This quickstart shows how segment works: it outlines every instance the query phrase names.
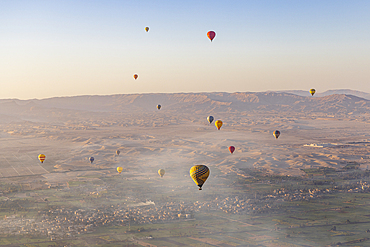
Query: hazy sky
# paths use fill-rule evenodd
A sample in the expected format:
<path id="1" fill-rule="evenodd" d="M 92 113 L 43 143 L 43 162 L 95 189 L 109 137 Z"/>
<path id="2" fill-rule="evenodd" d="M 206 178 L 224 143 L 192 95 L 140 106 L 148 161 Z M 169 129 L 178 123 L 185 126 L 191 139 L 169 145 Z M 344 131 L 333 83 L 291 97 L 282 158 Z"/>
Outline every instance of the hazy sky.
<path id="1" fill-rule="evenodd" d="M 266 1 L 262 0 L 220 1 L 172 1 L 102 1 L 34 1 L 0 0 L 0 98 L 19 98 L 23 99 L 73 95 L 102 94 L 145 93 L 151 92 L 257 91 L 316 88 L 318 92 L 338 88 L 347 88 L 370 92 L 370 1 L 312 0 Z M 217 34 L 212 44 L 205 34 L 213 29 Z M 138 81 L 133 79 L 134 72 L 139 75 Z M 151 27 L 148 33 L 143 29 L 147 26 Z"/>

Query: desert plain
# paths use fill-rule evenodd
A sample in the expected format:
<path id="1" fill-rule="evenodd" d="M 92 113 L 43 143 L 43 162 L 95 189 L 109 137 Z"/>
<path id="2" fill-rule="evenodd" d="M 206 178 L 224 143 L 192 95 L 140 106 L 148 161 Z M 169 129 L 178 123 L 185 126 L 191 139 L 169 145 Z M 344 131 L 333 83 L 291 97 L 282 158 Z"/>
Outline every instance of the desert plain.
<path id="1" fill-rule="evenodd" d="M 0 227 L 0 246 L 279 246 L 370 246 L 370 174 L 369 167 L 370 123 L 370 102 L 364 93 L 357 95 L 354 91 L 333 92 L 312 97 L 294 92 L 146 94 L 126 95 L 62 97 L 39 100 L 26 100 L 8 99 L 0 100 Z M 200 192 L 189 174 L 190 167 L 202 163 L 210 168 L 210 176 Z M 210 114 L 224 123 L 220 130 L 206 120 Z M 47 156 L 42 165 L 37 158 L 41 152 Z M 276 140 L 271 133 L 278 129 L 282 135 Z M 166 169 L 163 179 L 158 174 L 158 169 Z M 232 144 L 236 149 L 232 155 L 227 148 Z M 117 166 L 124 167 L 120 175 L 116 170 Z M 156 104 L 161 104 L 163 109 L 157 110 Z M 94 163 L 89 163 L 89 157 L 94 157 Z"/>

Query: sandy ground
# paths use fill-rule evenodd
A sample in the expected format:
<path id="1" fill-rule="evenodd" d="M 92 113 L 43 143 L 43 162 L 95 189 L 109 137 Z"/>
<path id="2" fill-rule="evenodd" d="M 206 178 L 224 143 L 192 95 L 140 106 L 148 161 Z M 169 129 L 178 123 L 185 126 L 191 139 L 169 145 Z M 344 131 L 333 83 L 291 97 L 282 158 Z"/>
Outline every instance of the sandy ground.
<path id="1" fill-rule="evenodd" d="M 191 107 L 177 111 L 166 109 L 166 104 L 161 102 L 163 107 L 160 111 L 156 110 L 141 111 L 136 108 L 126 112 L 92 111 L 77 109 L 67 109 L 24 107 L 16 114 L 0 118 L 0 184 L 8 190 L 15 182 L 20 184 L 13 193 L 3 194 L 2 199 L 10 205 L 14 200 L 31 198 L 34 207 L 52 205 L 89 210 L 111 204 L 137 208 L 153 202 L 156 206 L 184 201 L 189 204 L 205 203 L 213 200 L 239 197 L 256 198 L 257 193 L 252 189 L 273 186 L 267 180 L 260 184 L 248 184 L 242 183 L 256 171 L 260 174 L 273 174 L 293 176 L 306 175 L 301 169 L 324 167 L 339 169 L 352 162 L 359 164 L 362 170 L 368 169 L 370 137 L 369 131 L 369 116 L 365 114 L 347 114 L 340 111 L 327 113 L 302 110 L 281 112 L 275 109 L 245 110 L 238 112 L 227 110 L 208 111 L 215 103 L 211 102 L 209 108 L 202 108 L 198 102 L 200 110 Z M 218 210 L 204 214 L 210 216 L 203 224 L 204 229 L 218 229 L 224 235 L 193 236 L 185 241 L 196 241 L 202 244 L 225 246 L 224 237 L 229 242 L 236 239 L 257 242 L 262 236 L 254 232 L 255 228 L 274 229 L 276 223 L 270 219 L 260 226 L 250 225 L 254 216 L 229 214 L 219 215 Z M 190 169 L 195 164 L 206 164 L 210 169 L 210 176 L 200 192 L 188 174 Z M 220 131 L 206 120 L 209 114 L 225 123 Z M 285 240 L 285 233 L 268 232 L 264 238 L 271 243 L 271 236 Z M 176 245 L 178 238 L 162 238 L 164 243 Z M 47 156 L 42 165 L 37 158 L 41 152 Z M 296 203 L 297 211 L 304 216 L 309 207 L 301 209 Z M 276 140 L 271 133 L 278 129 L 282 134 Z M 252 228 L 241 232 L 233 226 L 237 223 L 242 228 Z M 167 172 L 161 179 L 157 172 L 161 168 Z M 328 232 L 329 229 L 313 231 L 314 235 Z M 227 148 L 234 145 L 236 149 L 232 155 Z M 123 172 L 119 175 L 116 170 L 117 166 L 123 167 Z M 96 158 L 92 165 L 88 160 L 91 156 Z M 203 214 L 197 214 L 197 220 L 202 220 Z M 143 246 L 149 241 L 140 240 Z M 16 214 L 9 209 L 6 214 Z M 231 228 L 238 232 L 228 233 Z M 120 150 L 120 155 L 116 155 L 116 150 Z M 339 207 L 334 204 L 326 207 Z M 6 111 L 0 107 L 0 113 Z M 281 203 L 279 198 L 276 203 Z"/>
<path id="2" fill-rule="evenodd" d="M 262 114 L 234 115 L 230 113 L 219 114 L 224 123 L 220 131 L 207 122 L 206 117 L 196 114 L 192 117 L 171 115 L 172 121 L 168 121 L 168 114 L 159 111 L 155 118 L 147 118 L 145 114 L 138 114 L 134 124 L 127 126 L 120 124 L 125 120 L 120 114 L 114 119 L 114 114 L 98 115 L 87 120 L 83 117 L 68 121 L 23 121 L 0 124 L 3 130 L 0 140 L 0 156 L 2 161 L 0 165 L 0 178 L 18 177 L 22 179 L 31 176 L 41 175 L 50 183 L 63 183 L 91 173 L 99 173 L 115 172 L 116 166 L 122 166 L 125 173 L 146 178 L 157 176 L 157 170 L 161 168 L 166 170 L 166 176 L 181 181 L 188 178 L 189 168 L 195 164 L 205 164 L 211 168 L 216 167 L 224 174 L 234 173 L 245 177 L 243 169 L 259 169 L 269 174 L 277 174 L 299 176 L 302 168 L 326 167 L 339 168 L 350 162 L 360 163 L 365 170 L 369 158 L 368 151 L 370 136 L 367 131 L 370 127 L 366 120 L 353 117 L 343 118 L 324 118 L 316 116 L 304 116 L 291 114 L 279 115 Z M 41 153 L 46 154 L 46 160 L 42 165 L 36 157 Z M 282 132 L 278 140 L 271 134 L 276 128 Z M 237 148 L 234 154 L 230 154 L 228 148 L 231 144 Z M 88 160 L 91 155 L 96 159 L 92 165 Z M 118 148 L 121 152 L 119 156 L 115 153 Z"/>

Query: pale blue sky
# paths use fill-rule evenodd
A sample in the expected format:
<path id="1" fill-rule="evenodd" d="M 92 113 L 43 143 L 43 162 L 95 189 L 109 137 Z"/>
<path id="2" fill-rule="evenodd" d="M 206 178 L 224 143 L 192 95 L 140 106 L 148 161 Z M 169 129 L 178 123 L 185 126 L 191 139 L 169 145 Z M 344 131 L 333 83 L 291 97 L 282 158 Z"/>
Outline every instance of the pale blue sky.
<path id="1" fill-rule="evenodd" d="M 330 89 L 347 88 L 370 92 L 370 1 L 311 1 L 262 1 L 73 1 L 31 1 L 1 0 L 0 7 L 0 98 L 19 98 L 23 99 L 78 95 L 170 92 L 257 91 L 316 88 L 320 92 Z M 207 39 L 206 32 L 213 29 L 217 34 L 212 43 Z M 149 34 L 144 31 L 145 25 L 150 27 Z M 139 75 L 138 81 L 133 79 L 134 72 Z"/>

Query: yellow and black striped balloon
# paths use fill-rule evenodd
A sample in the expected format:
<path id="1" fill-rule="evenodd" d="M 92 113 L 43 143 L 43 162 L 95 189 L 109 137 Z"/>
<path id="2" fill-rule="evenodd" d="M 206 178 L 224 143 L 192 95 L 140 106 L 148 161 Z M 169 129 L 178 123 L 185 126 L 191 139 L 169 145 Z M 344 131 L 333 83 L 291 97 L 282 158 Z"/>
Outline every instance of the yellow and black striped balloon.
<path id="1" fill-rule="evenodd" d="M 193 166 L 190 170 L 190 175 L 194 181 L 199 187 L 199 190 L 202 190 L 202 187 L 205 182 L 207 179 L 210 173 L 210 172 L 207 166 L 203 165 L 195 165 L 197 166 Z"/>

